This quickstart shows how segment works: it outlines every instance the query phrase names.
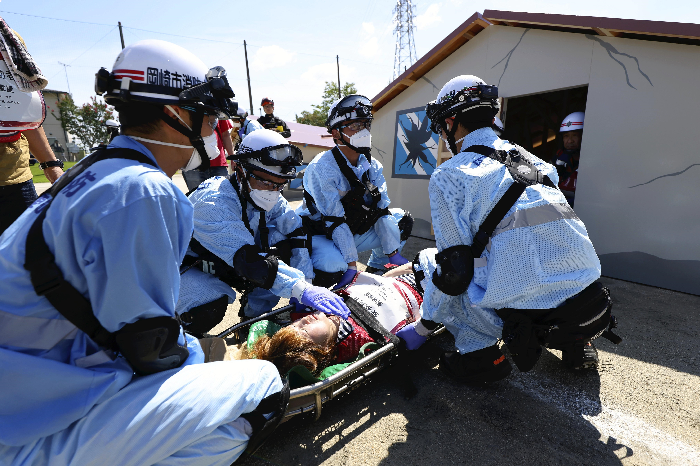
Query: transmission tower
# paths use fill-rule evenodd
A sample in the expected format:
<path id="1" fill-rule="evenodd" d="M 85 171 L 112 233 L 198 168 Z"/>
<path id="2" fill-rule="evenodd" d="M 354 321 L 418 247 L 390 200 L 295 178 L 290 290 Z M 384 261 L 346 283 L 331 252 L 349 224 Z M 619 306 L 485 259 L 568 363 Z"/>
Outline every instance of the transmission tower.
<path id="1" fill-rule="evenodd" d="M 414 38 L 414 29 L 415 7 L 410 0 L 397 0 L 394 9 L 394 19 L 396 39 L 393 79 L 396 79 L 400 75 L 417 60 Z"/>

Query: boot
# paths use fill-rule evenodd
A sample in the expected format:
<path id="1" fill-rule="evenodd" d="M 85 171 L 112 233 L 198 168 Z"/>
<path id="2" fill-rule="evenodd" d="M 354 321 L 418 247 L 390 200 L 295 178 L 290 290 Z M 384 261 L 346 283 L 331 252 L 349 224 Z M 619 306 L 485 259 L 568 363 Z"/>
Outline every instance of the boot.
<path id="1" fill-rule="evenodd" d="M 568 369 L 577 371 L 588 370 L 597 370 L 599 362 L 598 352 L 590 340 L 586 342 L 576 343 L 572 346 L 566 349 L 562 349 L 562 361 Z"/>
<path id="2" fill-rule="evenodd" d="M 495 345 L 476 351 L 464 354 L 456 352 L 447 352 L 442 355 L 440 359 L 440 368 L 445 374 L 458 381 L 470 384 L 476 384 L 496 382 L 508 376 L 512 369 L 510 364 L 497 345 Z"/>

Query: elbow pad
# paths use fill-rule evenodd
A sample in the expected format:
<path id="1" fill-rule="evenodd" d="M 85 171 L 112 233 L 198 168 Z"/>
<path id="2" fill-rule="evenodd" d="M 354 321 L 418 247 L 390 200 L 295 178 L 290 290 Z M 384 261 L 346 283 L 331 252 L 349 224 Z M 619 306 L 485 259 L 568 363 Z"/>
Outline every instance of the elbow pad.
<path id="1" fill-rule="evenodd" d="M 138 320 L 131 324 L 126 325 L 115 333 L 115 340 L 120 352 L 127 360 L 137 375 L 147 375 L 180 367 L 190 355 L 187 348 L 179 345 L 177 341 L 180 333 L 180 326 L 177 320 L 172 317 L 165 316 Z"/>
<path id="2" fill-rule="evenodd" d="M 278 266 L 278 260 L 276 256 L 268 254 L 265 258 L 260 255 L 262 251 L 258 246 L 250 245 L 244 245 L 235 254 L 233 258 L 233 266 L 235 273 L 251 282 L 257 287 L 263 288 L 269 290 L 274 283 L 277 274 Z"/>
<path id="3" fill-rule="evenodd" d="M 473 277 L 474 271 L 474 260 L 470 246 L 460 245 L 447 248 L 436 255 L 436 263 L 438 264 L 440 272 L 436 269 L 432 277 L 434 285 L 441 291 L 447 295 L 456 296 L 463 294 L 467 289 Z"/>

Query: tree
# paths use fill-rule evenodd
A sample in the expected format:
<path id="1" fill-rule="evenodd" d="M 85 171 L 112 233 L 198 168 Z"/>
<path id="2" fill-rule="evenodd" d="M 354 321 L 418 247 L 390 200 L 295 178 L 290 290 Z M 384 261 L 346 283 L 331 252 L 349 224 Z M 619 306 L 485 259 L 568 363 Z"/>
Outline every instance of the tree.
<path id="1" fill-rule="evenodd" d="M 71 96 L 69 95 L 59 100 L 57 105 L 60 112 L 58 117 L 53 110 L 51 111 L 54 117 L 61 122 L 61 126 L 78 140 L 83 148 L 88 151 L 93 147 L 103 142 L 108 142 L 110 138 L 110 130 L 103 125 L 107 119 L 115 119 L 113 108 L 100 99 L 93 96 L 90 103 L 83 104 L 80 108 L 76 106 Z"/>
<path id="2" fill-rule="evenodd" d="M 314 111 L 302 111 L 300 115 L 295 115 L 296 122 L 299 123 L 324 127 L 330 107 L 338 98 L 338 85 L 334 82 L 330 82 L 326 81 L 321 105 L 312 105 Z M 341 93 L 342 97 L 353 94 L 357 94 L 357 90 L 354 83 L 345 83 L 341 89 Z"/>

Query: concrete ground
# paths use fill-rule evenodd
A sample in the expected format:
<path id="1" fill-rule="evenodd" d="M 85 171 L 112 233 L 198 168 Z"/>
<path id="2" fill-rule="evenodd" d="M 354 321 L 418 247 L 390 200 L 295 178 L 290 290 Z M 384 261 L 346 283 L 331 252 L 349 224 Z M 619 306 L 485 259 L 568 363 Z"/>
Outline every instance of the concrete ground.
<path id="1" fill-rule="evenodd" d="M 545 351 L 537 366 L 526 374 L 514 369 L 508 378 L 488 388 L 469 387 L 452 381 L 438 370 L 438 359 L 442 351 L 452 349 L 453 339 L 448 333 L 416 350 L 411 372 L 419 393 L 412 399 L 405 400 L 392 367 L 376 375 L 368 384 L 325 405 L 320 420 L 299 416 L 280 426 L 254 457 L 241 460 L 242 465 L 422 465 L 426 464 L 529 465 L 700 465 L 700 406 L 697 401 L 700 388 L 700 297 L 607 278 L 601 279 L 614 296 L 614 312 L 620 323 L 617 333 L 625 339 L 618 347 L 603 339 L 596 340 L 602 365 L 598 372 L 579 374 L 564 371 L 558 351 Z M 434 247 L 434 242 L 411 237 L 403 254 L 411 259 L 419 249 Z M 235 305 L 231 305 L 227 320 L 216 330 L 222 330 L 237 321 Z"/>
<path id="2" fill-rule="evenodd" d="M 297 417 L 280 426 L 255 455 L 239 462 L 244 465 L 419 465 L 427 464 L 528 465 L 700 465 L 700 297 L 607 278 L 601 280 L 611 291 L 623 341 L 618 347 L 603 339 L 596 340 L 602 362 L 599 372 L 578 374 L 563 371 L 558 351 L 545 351 L 537 366 L 527 374 L 514 371 L 507 379 L 484 389 L 457 384 L 438 371 L 438 358 L 442 351 L 452 348 L 453 340 L 449 334 L 435 338 L 414 353 L 412 376 L 419 391 L 413 399 L 405 400 L 392 367 L 374 376 L 368 384 L 325 405 L 320 419 L 314 422 L 313 417 Z M 410 259 L 421 249 L 435 246 L 433 241 L 411 238 L 403 252 Z M 225 319 L 212 333 L 217 333 L 237 322 L 238 305 L 232 304 Z M 285 196 L 296 205 L 301 201 L 301 191 L 285 191 Z M 174 182 L 186 192 L 181 175 L 174 175 Z M 37 184 L 37 191 L 48 188 Z M 359 260 L 367 261 L 367 252 Z"/>

